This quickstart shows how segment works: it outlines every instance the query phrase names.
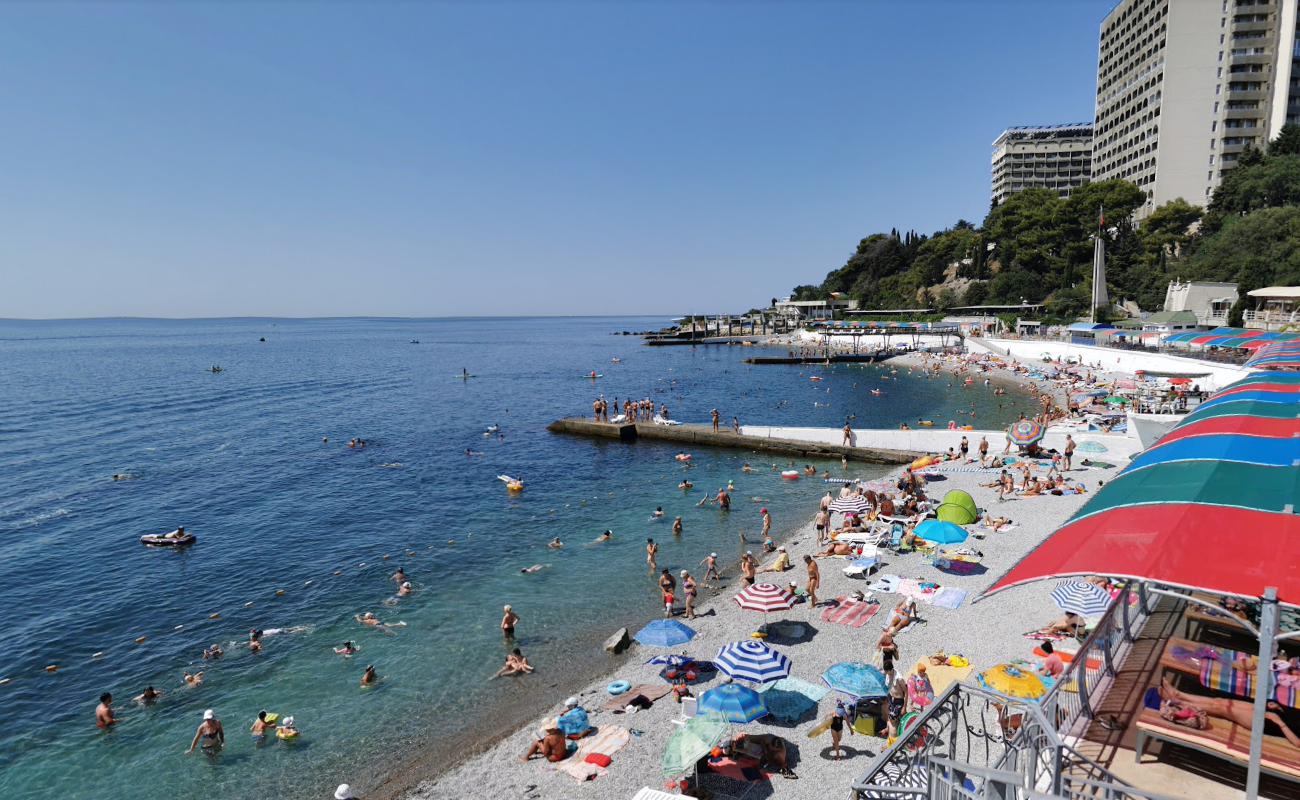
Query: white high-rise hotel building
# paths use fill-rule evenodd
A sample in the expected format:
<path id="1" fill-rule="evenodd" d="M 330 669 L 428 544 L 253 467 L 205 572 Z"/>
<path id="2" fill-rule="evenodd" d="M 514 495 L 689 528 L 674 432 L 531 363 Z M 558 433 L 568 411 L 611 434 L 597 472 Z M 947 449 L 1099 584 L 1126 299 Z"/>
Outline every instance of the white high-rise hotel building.
<path id="1" fill-rule="evenodd" d="M 1300 121 L 1300 47 L 1296 39 L 1297 0 L 1121 0 L 1101 23 L 1092 161 L 1092 181 L 1123 177 L 1147 191 L 1148 200 L 1139 217 L 1177 197 L 1204 206 L 1221 179 L 1249 144 L 1261 149 L 1288 122 Z"/>

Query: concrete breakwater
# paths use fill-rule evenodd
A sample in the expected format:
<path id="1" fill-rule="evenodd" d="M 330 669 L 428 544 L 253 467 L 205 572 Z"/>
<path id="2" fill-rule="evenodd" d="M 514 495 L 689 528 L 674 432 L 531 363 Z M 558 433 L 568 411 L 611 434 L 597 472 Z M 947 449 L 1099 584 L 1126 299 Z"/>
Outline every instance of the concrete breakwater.
<path id="1" fill-rule="evenodd" d="M 916 450 L 840 445 L 826 442 L 752 434 L 744 429 L 738 434 L 726 429 L 715 432 L 708 425 L 660 425 L 649 423 L 633 423 L 615 424 L 577 418 L 566 418 L 548 425 L 548 430 L 555 433 L 611 439 L 632 443 L 641 440 L 666 441 L 678 443 L 684 446 L 707 446 L 750 450 L 804 458 L 829 458 L 842 457 L 855 461 L 880 464 L 906 464 L 926 454 Z"/>

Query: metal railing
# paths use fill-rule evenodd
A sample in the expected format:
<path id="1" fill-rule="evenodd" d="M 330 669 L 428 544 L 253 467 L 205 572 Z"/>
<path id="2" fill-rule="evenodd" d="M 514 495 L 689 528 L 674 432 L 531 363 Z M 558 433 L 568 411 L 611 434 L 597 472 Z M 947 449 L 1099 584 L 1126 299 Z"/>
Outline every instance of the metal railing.
<path id="1" fill-rule="evenodd" d="M 1026 798 L 1033 796 L 1111 798 L 1152 797 L 1132 788 L 1066 744 L 1064 739 L 1082 734 L 1095 713 L 1096 705 L 1116 675 L 1116 670 L 1159 600 L 1140 585 L 1131 606 L 1127 590 L 1107 610 L 1056 684 L 1036 703 L 1017 702 L 976 686 L 954 683 L 885 751 L 874 760 L 866 773 L 852 785 L 853 800 L 886 800 L 921 796 L 953 798 Z M 996 778 L 997 794 L 981 794 L 962 780 L 943 778 L 943 774 L 968 776 L 977 773 L 986 781 Z"/>

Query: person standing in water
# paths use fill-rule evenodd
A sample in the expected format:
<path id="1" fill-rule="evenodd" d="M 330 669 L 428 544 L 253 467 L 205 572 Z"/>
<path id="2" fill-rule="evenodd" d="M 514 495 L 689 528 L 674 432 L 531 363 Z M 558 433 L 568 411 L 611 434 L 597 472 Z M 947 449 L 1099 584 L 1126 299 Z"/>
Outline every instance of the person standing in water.
<path id="1" fill-rule="evenodd" d="M 106 730 L 120 721 L 116 718 L 112 709 L 112 695 L 108 692 L 101 694 L 99 704 L 96 709 L 95 714 L 96 724 L 99 729 Z"/>
<path id="2" fill-rule="evenodd" d="M 646 561 L 651 572 L 657 571 L 657 562 L 656 558 L 659 547 L 652 538 L 647 538 L 646 553 Z"/>
<path id="3" fill-rule="evenodd" d="M 518 615 L 512 610 L 512 606 L 507 604 L 503 608 L 503 617 L 500 624 L 503 635 L 506 639 L 514 639 L 515 628 L 520 619 Z"/>
<path id="4" fill-rule="evenodd" d="M 197 745 L 201 745 L 204 751 L 210 754 L 215 754 L 224 744 L 224 730 L 220 721 L 215 716 L 213 709 L 206 709 L 203 714 L 203 719 L 197 729 L 191 744 L 186 754 L 192 753 Z"/>
<path id="5" fill-rule="evenodd" d="M 682 517 L 679 516 L 675 518 L 672 528 L 673 536 L 681 536 L 683 531 L 683 524 Z"/>

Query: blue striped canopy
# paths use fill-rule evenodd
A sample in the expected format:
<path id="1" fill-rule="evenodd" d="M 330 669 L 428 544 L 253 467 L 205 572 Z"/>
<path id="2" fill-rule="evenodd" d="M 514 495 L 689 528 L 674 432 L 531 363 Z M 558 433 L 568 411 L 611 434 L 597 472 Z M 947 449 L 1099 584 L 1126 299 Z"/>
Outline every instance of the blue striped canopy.
<path id="1" fill-rule="evenodd" d="M 738 723 L 748 723 L 765 716 L 769 713 L 765 705 L 763 696 L 754 690 L 739 684 L 732 683 L 719 686 L 704 692 L 698 702 L 698 712 L 717 714 L 729 722 Z"/>
<path id="2" fill-rule="evenodd" d="M 1061 582 L 1051 593 L 1051 597 L 1061 610 L 1087 617 L 1098 617 L 1103 615 L 1109 607 L 1112 599 L 1108 592 L 1093 584 L 1079 580 Z"/>
<path id="3" fill-rule="evenodd" d="M 762 642 L 751 640 L 729 643 L 721 648 L 713 662 L 719 671 L 736 680 L 743 680 L 763 684 L 790 677 L 791 663 L 789 658 Z"/>

